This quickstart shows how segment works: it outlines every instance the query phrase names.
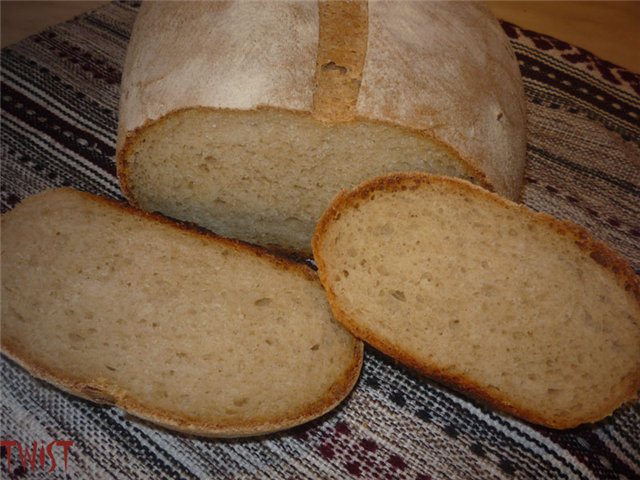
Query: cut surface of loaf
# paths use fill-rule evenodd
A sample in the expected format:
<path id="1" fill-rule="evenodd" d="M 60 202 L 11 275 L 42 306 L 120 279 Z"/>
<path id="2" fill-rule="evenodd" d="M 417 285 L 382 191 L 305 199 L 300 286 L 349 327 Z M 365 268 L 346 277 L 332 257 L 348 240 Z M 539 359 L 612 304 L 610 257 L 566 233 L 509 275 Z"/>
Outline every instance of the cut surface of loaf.
<path id="1" fill-rule="evenodd" d="M 321 219 L 314 237 L 313 252 L 335 316 L 355 335 L 411 367 L 529 421 L 557 428 L 568 428 L 605 418 L 624 402 L 634 399 L 640 386 L 640 287 L 635 273 L 622 258 L 576 226 L 530 210 L 463 181 L 416 173 L 376 178 L 337 198 Z"/>
<path id="2" fill-rule="evenodd" d="M 226 236 L 265 246 L 276 246 L 310 253 L 310 242 L 316 223 L 337 192 L 345 186 L 352 186 L 386 171 L 425 170 L 451 176 L 466 176 L 462 168 L 451 163 L 446 149 L 418 135 L 411 135 L 387 125 L 363 122 L 336 125 L 320 122 L 307 115 L 272 110 L 223 112 L 201 108 L 177 112 L 148 127 L 128 145 L 127 180 L 132 198 L 144 210 L 161 212 L 174 218 L 185 219 Z"/>
<path id="3" fill-rule="evenodd" d="M 64 189 L 45 192 L 28 199 L 2 218 L 2 350 L 34 375 L 78 396 L 118 406 L 136 416 L 175 430 L 207 436 L 247 436 L 267 433 L 303 423 L 332 409 L 349 393 L 356 381 L 362 362 L 362 345 L 333 319 L 322 289 L 313 270 L 240 243 L 203 233 L 89 194 Z"/>
<path id="4" fill-rule="evenodd" d="M 118 174 L 124 193 L 136 206 L 193 222 L 224 235 L 268 246 L 272 245 L 308 253 L 315 223 L 334 194 L 374 176 L 396 171 L 415 170 L 465 178 L 511 198 L 519 197 L 525 158 L 525 104 L 519 70 L 508 41 L 492 14 L 479 3 L 375 2 L 271 2 L 257 9 L 249 2 L 149 2 L 141 8 L 134 27 L 123 72 L 118 139 Z"/>

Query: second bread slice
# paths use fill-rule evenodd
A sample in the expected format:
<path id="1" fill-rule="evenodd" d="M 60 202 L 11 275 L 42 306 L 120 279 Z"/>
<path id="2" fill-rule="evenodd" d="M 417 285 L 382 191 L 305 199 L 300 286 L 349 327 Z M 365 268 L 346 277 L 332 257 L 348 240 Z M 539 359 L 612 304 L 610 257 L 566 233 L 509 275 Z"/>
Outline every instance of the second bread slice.
<path id="1" fill-rule="evenodd" d="M 305 266 L 283 260 L 242 244 L 205 234 L 88 194 L 65 189 L 47 192 L 28 199 L 2 218 L 2 350 L 33 374 L 83 398 L 119 406 L 133 414 L 172 429 L 209 436 L 247 436 L 276 431 L 313 419 L 337 405 L 354 386 L 362 363 L 362 345 L 332 318 L 325 296 L 314 272 Z"/>
<path id="2" fill-rule="evenodd" d="M 336 317 L 356 335 L 406 364 L 529 421 L 561 429 L 604 418 L 624 402 L 634 398 L 640 385 L 640 298 L 637 277 L 623 259 L 577 227 L 517 205 L 463 181 L 420 174 L 405 174 L 378 178 L 338 198 L 323 217 L 315 233 L 313 248 L 320 275 Z"/>

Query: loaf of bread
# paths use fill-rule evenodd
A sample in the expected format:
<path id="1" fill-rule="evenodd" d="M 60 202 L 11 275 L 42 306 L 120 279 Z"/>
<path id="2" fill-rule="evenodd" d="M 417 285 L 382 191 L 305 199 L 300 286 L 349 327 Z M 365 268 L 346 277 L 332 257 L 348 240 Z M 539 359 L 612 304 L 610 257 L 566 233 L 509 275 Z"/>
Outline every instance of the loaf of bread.
<path id="1" fill-rule="evenodd" d="M 337 198 L 319 222 L 313 241 L 313 251 L 334 315 L 355 335 L 410 367 L 526 420 L 555 428 L 568 428 L 605 418 L 624 402 L 635 398 L 640 387 L 640 285 L 634 272 L 620 256 L 576 226 L 533 211 L 462 180 L 417 173 L 392 175 L 374 179 Z"/>
<path id="2" fill-rule="evenodd" d="M 91 195 L 61 188 L 28 199 L 2 218 L 2 350 L 31 373 L 73 394 L 101 403 L 114 404 L 134 415 L 174 430 L 206 436 L 248 436 L 276 431 L 311 420 L 335 407 L 352 389 L 362 364 L 362 345 L 332 318 L 324 293 L 315 273 L 308 267 L 280 259 L 261 250 L 195 230 Z"/>
<path id="3" fill-rule="evenodd" d="M 462 177 L 515 200 L 519 196 L 525 159 L 525 104 L 519 69 L 507 39 L 493 15 L 480 3 L 361 1 L 252 3 L 253 2 L 149 2 L 142 6 L 133 29 L 123 73 L 117 150 L 118 174 L 124 194 L 136 206 L 198 224 L 223 235 L 267 246 L 273 245 L 308 253 L 315 223 L 336 193 L 374 176 L 396 171 L 417 170 Z"/>

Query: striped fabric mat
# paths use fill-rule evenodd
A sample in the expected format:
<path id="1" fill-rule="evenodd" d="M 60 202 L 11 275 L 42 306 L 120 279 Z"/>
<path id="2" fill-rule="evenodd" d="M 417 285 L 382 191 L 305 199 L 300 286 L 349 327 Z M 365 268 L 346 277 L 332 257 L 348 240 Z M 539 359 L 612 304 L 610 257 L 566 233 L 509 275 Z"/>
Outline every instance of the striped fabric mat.
<path id="1" fill-rule="evenodd" d="M 211 440 L 177 435 L 134 420 L 115 408 L 100 407 L 61 392 L 33 378 L 3 355 L 1 362 L 0 438 L 6 443 L 1 447 L 0 478 L 75 478 L 79 479 L 164 478 L 397 478 L 401 479 L 508 478 L 591 478 L 640 479 L 640 402 L 631 403 L 596 425 L 563 432 L 534 426 L 495 412 L 404 370 L 371 349 L 367 351 L 362 378 L 348 400 L 335 411 L 312 423 L 281 434 L 250 440 Z M 521 65 L 528 102 L 529 124 L 528 163 L 523 201 L 530 206 L 580 224 L 627 256 L 637 272 L 640 267 L 640 76 L 604 61 L 575 46 L 503 22 Z M 1 209 L 7 212 L 23 198 L 49 187 L 65 185 L 123 200 L 116 178 L 114 161 L 120 74 L 129 35 L 138 5 L 117 2 L 71 20 L 2 50 Z M 57 464 L 50 474 L 51 460 L 43 449 L 45 469 L 39 463 L 23 466 L 17 447 L 5 444 L 11 440 L 30 446 L 71 439 L 65 471 L 61 462 L 62 446 L 56 445 Z"/>

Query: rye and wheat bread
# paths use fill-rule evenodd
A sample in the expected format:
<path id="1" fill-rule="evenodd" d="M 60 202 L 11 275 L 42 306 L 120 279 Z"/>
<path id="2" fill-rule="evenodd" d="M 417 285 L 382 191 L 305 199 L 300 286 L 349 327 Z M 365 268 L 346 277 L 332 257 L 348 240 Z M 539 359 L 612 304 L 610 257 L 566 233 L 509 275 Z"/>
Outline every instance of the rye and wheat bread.
<path id="1" fill-rule="evenodd" d="M 1 342 L 3 351 L 33 374 L 75 395 L 101 403 L 114 404 L 132 414 L 171 429 L 206 436 L 247 436 L 271 432 L 306 422 L 332 409 L 350 392 L 357 378 L 362 363 L 362 345 L 333 319 L 322 288 L 313 270 L 234 241 L 224 239 L 88 194 L 60 188 L 28 199 L 2 218 L 2 299 Z"/>
<path id="2" fill-rule="evenodd" d="M 416 173 L 379 177 L 337 197 L 323 216 L 315 232 L 312 250 L 335 317 L 358 337 L 417 370 L 528 421 L 557 428 L 568 428 L 605 418 L 625 401 L 635 398 L 640 387 L 640 289 L 638 279 L 625 260 L 577 226 L 537 213 L 461 180 Z"/>
<path id="3" fill-rule="evenodd" d="M 123 192 L 135 206 L 199 224 L 223 235 L 263 245 L 308 252 L 315 224 L 333 197 L 343 188 L 350 188 L 371 177 L 395 171 L 418 170 L 466 178 L 513 199 L 519 197 L 525 158 L 525 101 L 517 61 L 498 22 L 480 2 L 463 2 L 323 1 L 265 2 L 258 8 L 251 2 L 146 2 L 140 10 L 134 26 L 123 71 L 117 148 L 118 172 Z"/>

